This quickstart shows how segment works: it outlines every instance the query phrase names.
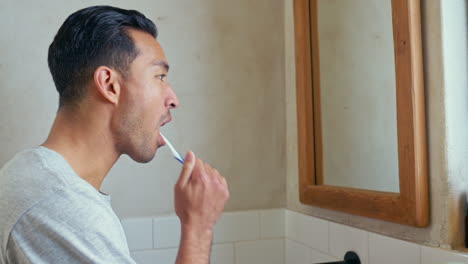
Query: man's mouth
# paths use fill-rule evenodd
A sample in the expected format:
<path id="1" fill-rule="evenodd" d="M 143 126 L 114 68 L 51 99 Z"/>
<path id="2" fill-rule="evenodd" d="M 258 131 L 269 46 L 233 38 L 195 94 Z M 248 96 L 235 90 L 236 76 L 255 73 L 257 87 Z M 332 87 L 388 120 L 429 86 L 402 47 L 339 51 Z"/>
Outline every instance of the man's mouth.
<path id="1" fill-rule="evenodd" d="M 164 120 L 161 124 L 160 127 L 161 127 L 168 123 L 172 120 L 170 116 L 169 118 Z"/>
<path id="2" fill-rule="evenodd" d="M 160 123 L 160 127 L 161 127 L 168 123 L 172 120 L 172 118 L 169 112 L 167 115 L 163 116 L 162 120 L 164 120 Z"/>

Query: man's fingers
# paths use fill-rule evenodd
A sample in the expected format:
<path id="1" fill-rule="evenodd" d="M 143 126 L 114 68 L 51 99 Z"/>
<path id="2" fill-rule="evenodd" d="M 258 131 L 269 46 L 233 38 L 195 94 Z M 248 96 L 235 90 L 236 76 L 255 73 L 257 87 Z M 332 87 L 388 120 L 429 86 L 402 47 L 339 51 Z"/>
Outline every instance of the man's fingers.
<path id="1" fill-rule="evenodd" d="M 228 188 L 227 185 L 228 187 L 227 182 L 225 178 L 225 177 L 220 176 L 220 181 L 223 186 L 227 189 Z"/>
<path id="2" fill-rule="evenodd" d="M 209 164 L 204 162 L 200 159 L 196 158 L 192 152 L 188 152 L 186 156 L 184 165 L 179 179 L 178 184 L 182 186 L 193 180 L 193 181 L 212 182 L 216 182 L 220 184 L 226 185 L 226 181 L 219 173 L 216 169 L 212 168 Z"/>
<path id="3" fill-rule="evenodd" d="M 187 153 L 185 159 L 184 158 L 184 163 L 178 182 L 178 184 L 185 185 L 189 180 L 192 173 L 193 169 L 195 165 L 196 158 L 193 152 L 191 152 L 191 151 Z"/>
<path id="4" fill-rule="evenodd" d="M 205 167 L 209 178 L 211 182 L 219 182 L 218 176 L 219 174 L 217 170 L 212 167 L 207 163 L 205 163 Z"/>
<path id="5" fill-rule="evenodd" d="M 222 177 L 217 169 L 213 169 L 213 171 L 215 175 L 216 180 L 221 184 L 223 184 L 223 180 L 221 179 L 224 177 Z"/>

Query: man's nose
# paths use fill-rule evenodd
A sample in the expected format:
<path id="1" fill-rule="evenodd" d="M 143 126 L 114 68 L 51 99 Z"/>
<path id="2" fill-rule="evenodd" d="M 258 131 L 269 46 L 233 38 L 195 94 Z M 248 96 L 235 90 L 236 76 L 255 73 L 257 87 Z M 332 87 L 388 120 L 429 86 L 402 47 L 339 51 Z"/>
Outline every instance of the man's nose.
<path id="1" fill-rule="evenodd" d="M 177 96 L 171 86 L 169 86 L 169 92 L 167 101 L 166 105 L 167 105 L 169 109 L 175 108 L 179 106 L 179 101 Z"/>

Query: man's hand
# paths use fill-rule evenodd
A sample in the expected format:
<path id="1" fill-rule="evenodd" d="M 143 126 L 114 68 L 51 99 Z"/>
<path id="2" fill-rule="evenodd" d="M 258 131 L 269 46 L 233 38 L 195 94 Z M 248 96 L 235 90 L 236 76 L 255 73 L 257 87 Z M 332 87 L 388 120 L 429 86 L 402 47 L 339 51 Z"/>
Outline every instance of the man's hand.
<path id="1" fill-rule="evenodd" d="M 180 264 L 187 263 L 191 263 L 196 264 L 201 263 L 205 264 L 209 262 L 209 258 L 213 227 L 223 211 L 225 203 L 229 197 L 229 192 L 225 178 L 220 175 L 218 171 L 196 157 L 191 151 L 185 157 L 184 165 L 178 181 L 175 186 L 175 209 L 176 213 L 180 219 L 182 231 L 182 236 L 176 263 Z"/>

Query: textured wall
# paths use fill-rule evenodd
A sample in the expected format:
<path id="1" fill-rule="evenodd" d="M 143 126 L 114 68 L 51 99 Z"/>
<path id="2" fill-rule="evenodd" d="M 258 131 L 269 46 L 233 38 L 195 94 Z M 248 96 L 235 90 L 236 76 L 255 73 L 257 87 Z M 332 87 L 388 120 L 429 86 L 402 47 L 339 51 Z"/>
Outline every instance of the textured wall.
<path id="1" fill-rule="evenodd" d="M 68 15 L 80 8 L 95 4 L 106 4 L 140 10 L 157 24 L 160 33 L 159 38 L 171 66 L 169 79 L 180 100 L 180 108 L 173 111 L 173 121 L 162 130 L 181 153 L 191 150 L 218 169 L 227 179 L 230 186 L 231 198 L 227 205 L 226 211 L 259 208 L 285 207 L 285 174 L 284 50 L 283 17 L 284 5 L 282 0 L 236 1 L 203 0 L 151 1 L 147 0 L 127 1 L 16 1 L 0 0 L 0 24 L 4 26 L 0 38 L 0 97 L 3 101 L 0 105 L 0 167 L 19 150 L 41 144 L 47 135 L 57 108 L 57 96 L 46 63 L 47 49 L 59 27 Z M 173 212 L 173 186 L 179 174 L 180 165 L 172 159 L 168 150 L 164 147 L 152 162 L 145 164 L 134 163 L 126 155 L 119 160 L 104 182 L 103 191 L 111 193 L 115 210 L 121 217 L 146 216 Z"/>
<path id="2" fill-rule="evenodd" d="M 468 188 L 466 178 L 468 172 L 467 153 L 468 146 L 467 133 L 468 94 L 467 89 L 467 64 L 466 44 L 467 28 L 466 15 L 467 9 L 465 0 L 447 1 L 422 1 L 422 11 L 424 64 L 428 145 L 428 156 L 430 191 L 430 225 L 426 228 L 416 228 L 304 205 L 299 202 L 298 194 L 297 147 L 297 129 L 295 101 L 294 38 L 293 29 L 292 0 L 287 0 L 285 8 L 286 85 L 287 151 L 287 203 L 289 209 L 341 223 L 361 228 L 386 235 L 425 244 L 447 248 L 458 246 L 465 231 L 460 221 L 465 214 L 466 192 Z"/>

